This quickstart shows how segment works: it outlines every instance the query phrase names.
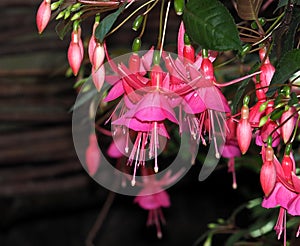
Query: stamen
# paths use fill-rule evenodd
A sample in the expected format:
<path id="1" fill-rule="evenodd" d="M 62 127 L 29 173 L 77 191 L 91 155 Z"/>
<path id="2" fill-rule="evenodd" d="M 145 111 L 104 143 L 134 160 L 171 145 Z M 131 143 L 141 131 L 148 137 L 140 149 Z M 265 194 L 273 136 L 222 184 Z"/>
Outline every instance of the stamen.
<path id="1" fill-rule="evenodd" d="M 136 180 L 135 181 L 137 167 L 139 162 L 138 160 L 140 149 L 141 137 L 139 137 L 138 147 L 136 152 L 136 156 L 134 169 L 133 178 L 131 182 L 131 185 L 134 186 L 135 186 Z"/>
<path id="2" fill-rule="evenodd" d="M 158 171 L 157 155 L 158 141 L 157 125 L 157 122 L 154 122 L 154 147 L 155 163 L 154 170 L 156 174 Z"/>

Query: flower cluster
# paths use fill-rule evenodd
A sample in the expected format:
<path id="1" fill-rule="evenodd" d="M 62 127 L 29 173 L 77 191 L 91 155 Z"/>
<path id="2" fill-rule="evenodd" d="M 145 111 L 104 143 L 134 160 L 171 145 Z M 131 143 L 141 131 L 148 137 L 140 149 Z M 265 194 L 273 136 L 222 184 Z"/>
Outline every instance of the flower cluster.
<path id="1" fill-rule="evenodd" d="M 215 45 L 216 50 L 206 47 L 214 44 L 216 40 L 209 40 L 208 27 L 213 27 L 215 23 L 203 26 L 203 39 L 191 32 L 191 26 L 195 27 L 193 20 L 189 21 L 189 14 L 197 1 L 190 1 L 185 21 L 181 21 L 177 37 L 177 55 L 169 53 L 164 49 L 164 40 L 171 1 L 162 2 L 159 33 L 157 48 L 152 47 L 141 53 L 141 39 L 144 33 L 149 12 L 157 6 L 158 0 L 140 1 L 137 7 L 112 30 L 117 17 L 138 1 L 97 1 L 79 0 L 72 2 L 61 0 L 52 3 L 48 0 L 43 0 L 37 12 L 36 19 L 37 27 L 40 34 L 44 31 L 51 18 L 51 11 L 55 10 L 56 20 L 70 21 L 65 25 L 71 29 L 71 38 L 67 55 L 70 67 L 74 75 L 78 76 L 85 64 L 85 49 L 86 49 L 92 77 L 96 90 L 101 93 L 105 82 L 111 87 L 103 93 L 102 103 L 116 105 L 106 122 L 110 122 L 113 130 L 106 135 L 112 135 L 114 140 L 108 148 L 107 156 L 120 159 L 126 157 L 126 166 L 132 174 L 131 185 L 142 187 L 141 191 L 134 200 L 142 208 L 149 211 L 148 225 L 156 225 L 157 235 L 161 239 L 161 223 L 165 222 L 161 208 L 170 207 L 170 198 L 163 188 L 178 178 L 178 173 L 171 177 L 169 171 L 161 180 L 156 180 L 154 175 L 163 169 L 158 157 L 166 148 L 166 143 L 175 136 L 182 136 L 184 132 L 189 134 L 191 145 L 191 163 L 195 162 L 198 144 L 214 146 L 214 158 L 218 160 L 223 157 L 228 159 L 228 171 L 232 173 L 233 181 L 232 185 L 235 190 L 237 185 L 235 169 L 235 160 L 248 152 L 253 141 L 261 150 L 262 164 L 260 170 L 260 181 L 264 198 L 262 206 L 266 208 L 281 207 L 275 229 L 279 239 L 286 228 L 286 214 L 293 216 L 300 216 L 300 179 L 297 175 L 297 170 L 292 148 L 297 135 L 299 123 L 299 91 L 293 81 L 280 85 L 275 93 L 269 93 L 273 86 L 272 79 L 277 70 L 273 65 L 270 58 L 272 47 L 269 38 L 271 34 L 263 30 L 264 20 L 257 17 L 258 13 L 251 13 L 250 17 L 237 3 L 238 16 L 245 20 L 255 20 L 250 27 L 239 25 L 241 41 L 246 42 L 244 49 L 234 56 L 244 58 L 245 54 L 255 47 L 251 52 L 256 53 L 259 66 L 247 75 L 226 83 L 217 81 L 214 63 L 226 47 Z M 105 39 L 136 14 L 132 29 L 136 31 L 141 30 L 140 34 L 134 39 L 129 59 L 118 63 L 110 57 L 110 51 Z M 89 144 L 86 150 L 86 166 L 90 175 L 95 176 L 100 168 L 101 154 L 98 145 L 96 134 L 92 133 L 89 138 Z M 248 78 L 254 91 L 248 91 L 240 108 L 224 95 L 223 87 L 228 87 Z M 91 36 L 88 42 L 82 42 L 81 21 L 90 16 L 95 16 Z M 174 8 L 177 15 L 184 15 L 184 0 L 174 0 Z M 223 38 L 216 26 L 210 36 Z M 282 15 L 268 29 L 274 31 Z M 117 10 L 100 20 L 100 14 Z M 142 184 L 136 180 L 139 171 L 142 175 Z M 198 48 L 191 39 L 202 40 Z M 267 2 L 261 9 L 266 9 L 272 0 Z M 220 6 L 217 4 L 213 7 L 219 10 Z M 209 15 L 204 21 L 211 20 Z M 253 33 L 259 36 L 252 38 Z M 296 235 L 300 234 L 300 226 Z M 285 149 L 281 159 L 282 149 Z M 200 9 L 205 8 L 205 3 Z M 166 9 L 163 17 L 165 4 Z"/>

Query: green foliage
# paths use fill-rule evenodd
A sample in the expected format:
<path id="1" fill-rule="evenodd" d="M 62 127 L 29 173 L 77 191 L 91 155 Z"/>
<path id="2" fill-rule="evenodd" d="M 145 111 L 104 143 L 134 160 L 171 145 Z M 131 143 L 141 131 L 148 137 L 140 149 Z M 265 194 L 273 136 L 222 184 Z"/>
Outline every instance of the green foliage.
<path id="1" fill-rule="evenodd" d="M 241 42 L 239 38 L 238 32 L 235 24 L 233 18 L 225 6 L 216 0 L 190 0 L 186 5 L 183 15 L 183 20 L 185 25 L 186 31 L 193 42 L 197 43 L 203 48 L 220 51 L 231 50 L 241 50 Z"/>
<path id="2" fill-rule="evenodd" d="M 113 13 L 110 14 L 103 19 L 100 23 L 96 29 L 95 33 L 95 37 L 97 38 L 100 43 L 102 43 L 107 34 L 111 29 L 113 25 L 117 19 L 124 9 L 125 5 L 122 5 L 118 10 Z"/>
<path id="3" fill-rule="evenodd" d="M 295 49 L 288 52 L 284 55 L 282 57 L 278 63 L 276 67 L 276 70 L 270 84 L 270 87 L 267 93 L 267 96 L 271 96 L 274 95 L 275 91 L 277 90 L 277 86 L 279 86 L 286 82 L 294 73 L 300 69 L 300 51 L 299 49 Z"/>

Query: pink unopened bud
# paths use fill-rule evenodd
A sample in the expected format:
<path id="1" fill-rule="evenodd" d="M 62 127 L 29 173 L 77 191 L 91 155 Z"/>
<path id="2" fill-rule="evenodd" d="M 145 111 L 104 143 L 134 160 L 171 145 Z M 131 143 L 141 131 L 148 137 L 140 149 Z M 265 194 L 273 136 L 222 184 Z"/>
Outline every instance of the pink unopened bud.
<path id="1" fill-rule="evenodd" d="M 100 163 L 100 157 L 101 159 L 100 151 L 98 145 L 97 138 L 95 134 L 91 134 L 89 139 L 89 143 L 88 147 L 86 151 L 86 163 L 88 172 L 91 176 L 95 175 L 99 167 Z"/>
<path id="2" fill-rule="evenodd" d="M 283 139 L 284 143 L 287 143 L 289 140 L 294 130 L 295 125 L 296 121 L 294 117 L 295 109 L 294 107 L 289 107 L 289 109 L 283 113 L 280 119 L 280 124 L 282 124 L 282 126 L 280 128 L 280 132 Z"/>
<path id="3" fill-rule="evenodd" d="M 183 55 L 186 60 L 187 61 L 193 63 L 194 63 L 195 59 L 195 51 L 192 45 L 184 45 L 183 51 Z"/>
<path id="4" fill-rule="evenodd" d="M 268 197 L 274 189 L 276 181 L 276 169 L 273 163 L 273 161 L 266 161 L 262 166 L 260 173 L 260 182 L 264 193 L 266 197 Z"/>
<path id="5" fill-rule="evenodd" d="M 100 91 L 104 83 L 105 77 L 105 69 L 104 65 L 101 65 L 97 70 L 92 67 L 92 76 L 94 84 L 98 92 Z"/>
<path id="6" fill-rule="evenodd" d="M 78 74 L 83 58 L 83 44 L 80 35 L 80 28 L 78 31 L 74 29 L 71 35 L 71 41 L 68 50 L 68 58 L 69 64 L 75 76 Z"/>
<path id="7" fill-rule="evenodd" d="M 95 31 L 97 27 L 99 24 L 99 22 L 95 22 L 93 26 L 93 32 L 91 37 L 89 41 L 88 48 L 88 53 L 89 59 L 92 65 L 93 61 L 93 56 L 94 50 L 96 46 L 97 42 L 96 41 L 95 35 Z"/>
<path id="8" fill-rule="evenodd" d="M 140 71 L 140 58 L 138 54 L 136 53 L 134 53 L 130 56 L 129 61 L 129 69 L 132 73 L 136 73 Z"/>
<path id="9" fill-rule="evenodd" d="M 241 118 L 238 124 L 237 129 L 237 139 L 239 147 L 243 155 L 244 154 L 247 152 L 247 151 L 250 145 L 252 137 L 252 130 L 251 126 L 249 122 L 249 110 L 248 106 L 244 105 L 242 107 L 241 114 Z"/>
<path id="10" fill-rule="evenodd" d="M 151 85 L 153 86 L 160 87 L 162 86 L 163 78 L 163 72 L 160 66 L 158 65 L 154 65 L 152 69 L 150 77 L 151 77 Z"/>
<path id="11" fill-rule="evenodd" d="M 36 22 L 38 30 L 39 33 L 41 34 L 44 30 L 48 24 L 50 20 L 51 14 L 51 0 L 43 0 L 43 1 L 40 5 L 37 12 L 36 17 Z"/>
<path id="12" fill-rule="evenodd" d="M 215 80 L 214 73 L 213 65 L 211 61 L 207 58 L 204 57 L 200 67 L 205 76 L 206 79 Z"/>
<path id="13" fill-rule="evenodd" d="M 93 54 L 92 64 L 96 71 L 99 67 L 103 64 L 105 56 L 104 48 L 102 44 L 98 43 L 96 43 L 96 45 L 94 49 Z"/>

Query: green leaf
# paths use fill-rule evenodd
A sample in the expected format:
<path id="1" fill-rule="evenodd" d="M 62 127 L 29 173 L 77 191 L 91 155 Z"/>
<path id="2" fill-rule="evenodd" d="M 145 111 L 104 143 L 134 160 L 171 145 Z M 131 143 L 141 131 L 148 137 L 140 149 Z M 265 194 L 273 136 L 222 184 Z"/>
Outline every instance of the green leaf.
<path id="1" fill-rule="evenodd" d="M 237 10 L 239 17 L 245 20 L 253 20 L 257 19 L 260 8 L 263 1 L 261 0 L 237 0 Z"/>
<path id="2" fill-rule="evenodd" d="M 292 76 L 296 71 L 300 70 L 300 51 L 299 49 L 295 49 L 288 52 L 282 56 L 276 67 L 276 69 L 273 77 L 270 83 L 270 86 L 267 95 L 269 97 L 273 95 L 277 89 L 276 86 L 282 84 Z"/>
<path id="3" fill-rule="evenodd" d="M 111 29 L 118 17 L 122 12 L 125 6 L 125 4 L 123 4 L 118 10 L 113 13 L 110 14 L 103 19 L 97 27 L 95 31 L 95 36 L 98 40 L 101 44 L 102 43 L 106 35 Z"/>
<path id="4" fill-rule="evenodd" d="M 216 0 L 191 0 L 186 4 L 183 15 L 183 19 L 187 33 L 192 40 L 203 48 L 220 51 L 231 50 L 241 50 L 241 43 L 237 29 L 232 16 L 223 4 Z"/>

